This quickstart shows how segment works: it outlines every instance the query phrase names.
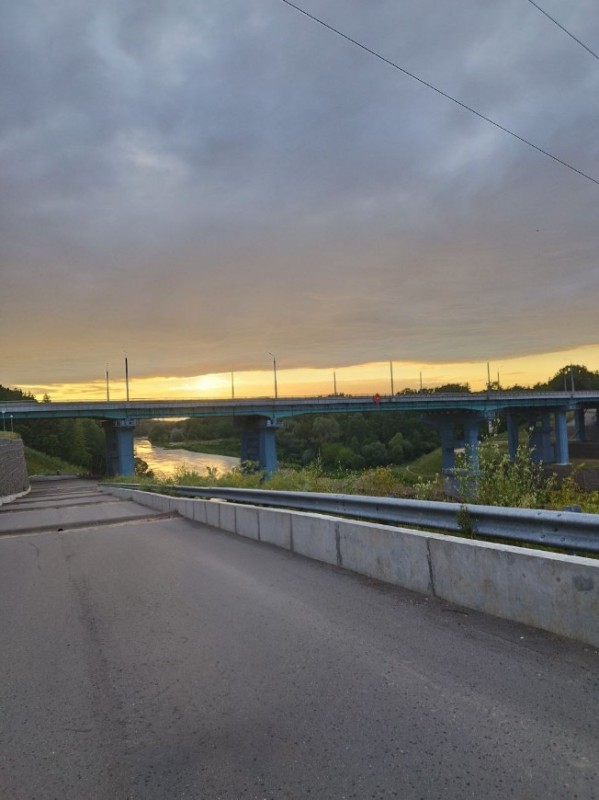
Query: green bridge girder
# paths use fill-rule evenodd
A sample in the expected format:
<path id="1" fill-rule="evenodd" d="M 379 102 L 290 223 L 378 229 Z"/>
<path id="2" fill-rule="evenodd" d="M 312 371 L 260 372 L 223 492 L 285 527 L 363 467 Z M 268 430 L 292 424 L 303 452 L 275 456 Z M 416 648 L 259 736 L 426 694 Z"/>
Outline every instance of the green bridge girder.
<path id="1" fill-rule="evenodd" d="M 295 398 L 263 398 L 219 400 L 164 401 L 142 400 L 133 401 L 55 402 L 47 403 L 25 402 L 0 402 L 0 413 L 8 419 L 70 418 L 76 417 L 109 420 L 220 416 L 259 416 L 275 420 L 304 414 L 405 411 L 441 412 L 446 411 L 463 411 L 485 413 L 496 413 L 510 409 L 519 410 L 546 408 L 568 410 L 599 407 L 599 391 L 561 392 L 524 392 L 520 393 L 491 391 L 482 393 L 452 394 L 422 394 L 370 396 L 338 396 Z"/>

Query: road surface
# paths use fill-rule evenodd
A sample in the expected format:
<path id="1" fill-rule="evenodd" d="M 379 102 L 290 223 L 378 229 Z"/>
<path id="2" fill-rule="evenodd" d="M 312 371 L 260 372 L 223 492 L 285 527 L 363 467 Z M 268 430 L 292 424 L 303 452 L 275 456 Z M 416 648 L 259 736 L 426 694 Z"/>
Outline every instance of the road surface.
<path id="1" fill-rule="evenodd" d="M 594 649 L 377 583 L 282 551 L 178 518 L 153 515 L 149 510 L 97 493 L 93 483 L 38 483 L 30 496 L 0 509 L 0 705 L 0 799 L 5 800 L 183 800 L 300 800 L 473 798 L 477 800 L 599 798 L 599 655 Z"/>

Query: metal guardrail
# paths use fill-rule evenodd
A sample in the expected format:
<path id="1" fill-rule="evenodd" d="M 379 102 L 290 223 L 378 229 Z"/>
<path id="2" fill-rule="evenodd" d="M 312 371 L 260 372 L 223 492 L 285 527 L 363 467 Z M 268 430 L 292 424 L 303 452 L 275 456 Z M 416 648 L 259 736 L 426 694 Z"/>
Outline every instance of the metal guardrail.
<path id="1" fill-rule="evenodd" d="M 113 483 L 115 487 L 157 491 L 184 497 L 214 499 L 308 512 L 355 518 L 395 525 L 412 525 L 421 528 L 466 535 L 480 536 L 563 549 L 578 553 L 599 553 L 599 515 L 569 511 L 558 511 L 512 508 L 353 495 L 212 487 L 168 486 Z"/>

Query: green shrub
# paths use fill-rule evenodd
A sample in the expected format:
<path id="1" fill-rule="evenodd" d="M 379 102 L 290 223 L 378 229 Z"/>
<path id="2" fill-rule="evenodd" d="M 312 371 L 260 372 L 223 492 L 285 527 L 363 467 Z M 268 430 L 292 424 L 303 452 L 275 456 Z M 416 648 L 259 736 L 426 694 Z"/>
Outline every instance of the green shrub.
<path id="1" fill-rule="evenodd" d="M 585 491 L 576 481 L 576 472 L 574 472 L 558 486 L 554 486 L 550 491 L 548 495 L 547 507 L 552 509 L 561 510 L 567 507 L 574 506 L 579 506 L 582 511 L 588 513 L 599 513 L 599 491 Z"/>
<path id="2" fill-rule="evenodd" d="M 555 479 L 545 477 L 542 464 L 532 461 L 532 451 L 523 445 L 518 448 L 514 462 L 509 461 L 509 456 L 495 436 L 480 441 L 477 462 L 466 454 L 460 457 L 455 472 L 462 502 L 486 505 L 529 508 L 542 508 L 546 506 L 550 493 L 555 488 Z"/>
<path id="3" fill-rule="evenodd" d="M 420 477 L 414 487 L 414 495 L 417 500 L 447 500 L 444 490 L 443 481 L 443 476 L 438 476 L 429 480 Z"/>

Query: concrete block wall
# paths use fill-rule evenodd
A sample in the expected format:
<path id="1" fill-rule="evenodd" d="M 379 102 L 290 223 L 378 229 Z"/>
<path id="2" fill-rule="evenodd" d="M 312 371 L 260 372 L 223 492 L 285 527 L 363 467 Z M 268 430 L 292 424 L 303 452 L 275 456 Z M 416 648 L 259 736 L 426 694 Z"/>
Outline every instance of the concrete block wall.
<path id="1" fill-rule="evenodd" d="M 26 468 L 23 443 L 20 438 L 6 438 L 0 435 L 0 505 L 25 493 L 29 490 L 29 481 Z"/>
<path id="2" fill-rule="evenodd" d="M 257 507 L 213 500 L 175 498 L 136 490 L 105 487 L 107 491 L 158 510 L 176 512 L 187 518 L 258 541 L 269 543 L 310 558 L 418 592 L 434 596 L 465 607 L 520 622 L 599 647 L 599 560 L 575 556 L 562 555 L 514 546 L 469 540 L 457 537 L 371 523 L 351 521 L 323 515 Z"/>

